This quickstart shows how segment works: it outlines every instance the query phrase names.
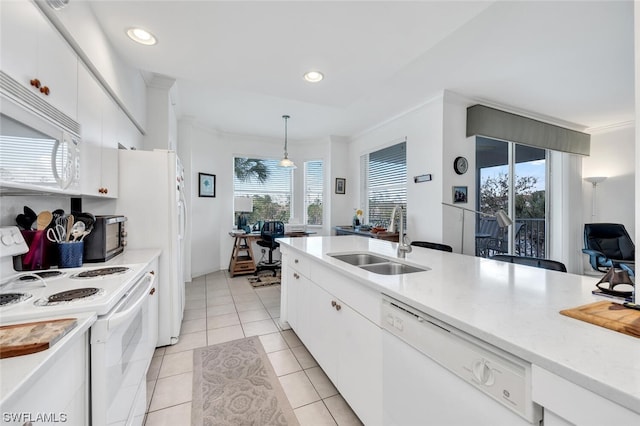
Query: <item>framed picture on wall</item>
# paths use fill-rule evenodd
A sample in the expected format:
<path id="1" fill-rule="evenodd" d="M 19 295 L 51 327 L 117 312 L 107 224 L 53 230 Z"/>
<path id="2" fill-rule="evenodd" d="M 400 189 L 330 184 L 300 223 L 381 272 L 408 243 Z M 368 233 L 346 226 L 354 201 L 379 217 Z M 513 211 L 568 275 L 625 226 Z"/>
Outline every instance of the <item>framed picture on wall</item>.
<path id="1" fill-rule="evenodd" d="M 345 194 L 346 192 L 346 179 L 344 178 L 336 178 L 335 189 L 335 193 L 338 194 Z"/>
<path id="2" fill-rule="evenodd" d="M 453 203 L 467 203 L 468 186 L 453 186 Z"/>
<path id="3" fill-rule="evenodd" d="M 215 190 L 216 176 L 211 174 L 199 173 L 199 197 L 215 197 Z"/>

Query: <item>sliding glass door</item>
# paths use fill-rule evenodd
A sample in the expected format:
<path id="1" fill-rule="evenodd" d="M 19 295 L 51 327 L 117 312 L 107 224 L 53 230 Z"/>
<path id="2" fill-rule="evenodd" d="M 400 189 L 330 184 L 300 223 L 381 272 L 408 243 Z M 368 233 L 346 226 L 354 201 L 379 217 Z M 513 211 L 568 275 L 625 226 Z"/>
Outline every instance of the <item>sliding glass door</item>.
<path id="1" fill-rule="evenodd" d="M 476 158 L 477 210 L 483 213 L 476 216 L 476 255 L 486 257 L 501 253 L 507 253 L 521 256 L 546 257 L 547 229 L 547 169 L 546 150 L 482 137 L 476 137 Z M 499 210 L 504 210 L 513 221 L 513 225 L 506 229 L 500 227 L 495 217 Z"/>

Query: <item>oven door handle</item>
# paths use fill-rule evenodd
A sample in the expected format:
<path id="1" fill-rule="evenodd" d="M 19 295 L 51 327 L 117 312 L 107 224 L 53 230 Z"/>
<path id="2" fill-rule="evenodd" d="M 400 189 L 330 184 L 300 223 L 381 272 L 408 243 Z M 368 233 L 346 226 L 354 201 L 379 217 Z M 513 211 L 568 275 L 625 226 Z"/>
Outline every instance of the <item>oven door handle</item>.
<path id="1" fill-rule="evenodd" d="M 112 317 L 108 319 L 107 329 L 110 330 L 117 328 L 121 324 L 127 321 L 137 313 L 142 304 L 146 301 L 146 297 L 150 294 L 151 289 L 155 283 L 155 275 L 148 271 L 142 279 L 143 281 L 148 279 L 149 283 L 145 290 L 142 292 L 142 296 L 132 306 L 125 310 L 121 312 L 115 313 Z"/>

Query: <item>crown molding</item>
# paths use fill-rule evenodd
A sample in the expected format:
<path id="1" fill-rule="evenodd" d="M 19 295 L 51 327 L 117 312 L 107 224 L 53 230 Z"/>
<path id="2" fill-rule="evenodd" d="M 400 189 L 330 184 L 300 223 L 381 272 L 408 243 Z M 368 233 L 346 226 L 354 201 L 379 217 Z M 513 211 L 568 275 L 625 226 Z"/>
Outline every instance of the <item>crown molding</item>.
<path id="1" fill-rule="evenodd" d="M 622 122 L 610 124 L 602 126 L 593 127 L 585 129 L 585 133 L 594 134 L 598 134 L 607 133 L 628 128 L 632 128 L 635 127 L 635 120 L 630 120 Z"/>

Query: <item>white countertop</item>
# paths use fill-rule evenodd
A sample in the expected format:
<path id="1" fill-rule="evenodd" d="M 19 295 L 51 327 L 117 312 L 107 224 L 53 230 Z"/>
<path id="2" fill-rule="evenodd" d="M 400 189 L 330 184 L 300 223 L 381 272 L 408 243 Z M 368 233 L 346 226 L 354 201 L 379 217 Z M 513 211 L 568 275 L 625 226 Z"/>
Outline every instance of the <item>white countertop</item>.
<path id="1" fill-rule="evenodd" d="M 402 260 L 396 258 L 396 243 L 353 236 L 278 239 L 280 243 L 321 260 L 328 266 L 350 276 L 366 285 L 401 301 L 521 358 L 548 370 L 605 398 L 609 399 L 640 414 L 640 339 L 561 315 L 558 311 L 604 300 L 591 294 L 599 278 L 564 273 L 417 247 Z M 373 252 L 407 263 L 432 268 L 428 271 L 399 275 L 383 275 L 375 274 L 330 257 L 326 253 L 342 253 L 347 252 Z"/>
<path id="2" fill-rule="evenodd" d="M 132 250 L 124 248 L 126 249 L 121 254 L 116 256 L 108 261 L 103 263 L 84 263 L 82 267 L 89 267 L 93 266 L 97 267 L 110 266 L 116 266 L 134 264 L 147 264 L 155 258 L 160 256 L 162 250 L 158 249 L 138 249 Z"/>
<path id="3" fill-rule="evenodd" d="M 0 406 L 5 407 L 15 399 L 23 395 L 23 390 L 28 388 L 61 357 L 65 355 L 66 348 L 84 335 L 96 320 L 96 315 L 92 313 L 81 313 L 72 315 L 65 315 L 48 318 L 46 320 L 64 318 L 77 318 L 77 324 L 71 331 L 47 350 L 31 354 L 7 358 L 0 360 Z M 36 320 L 41 322 L 45 319 L 40 318 Z"/>

